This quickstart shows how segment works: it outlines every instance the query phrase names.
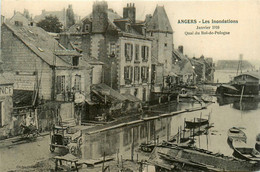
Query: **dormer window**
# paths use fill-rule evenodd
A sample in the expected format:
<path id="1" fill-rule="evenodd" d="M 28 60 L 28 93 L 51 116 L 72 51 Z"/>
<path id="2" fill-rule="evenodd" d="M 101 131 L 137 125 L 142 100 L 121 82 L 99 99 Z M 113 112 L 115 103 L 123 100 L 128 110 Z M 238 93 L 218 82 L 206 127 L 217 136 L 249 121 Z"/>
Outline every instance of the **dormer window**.
<path id="1" fill-rule="evenodd" d="M 130 24 L 126 24 L 125 26 L 126 28 L 125 27 L 126 32 L 131 32 Z"/>
<path id="2" fill-rule="evenodd" d="M 142 29 L 142 34 L 145 35 L 146 35 L 146 28 L 144 26 Z"/>
<path id="3" fill-rule="evenodd" d="M 78 66 L 79 64 L 79 57 L 76 56 L 72 58 L 72 62 L 73 66 Z"/>
<path id="4" fill-rule="evenodd" d="M 90 32 L 90 26 L 91 25 L 87 24 L 85 26 L 85 32 Z"/>

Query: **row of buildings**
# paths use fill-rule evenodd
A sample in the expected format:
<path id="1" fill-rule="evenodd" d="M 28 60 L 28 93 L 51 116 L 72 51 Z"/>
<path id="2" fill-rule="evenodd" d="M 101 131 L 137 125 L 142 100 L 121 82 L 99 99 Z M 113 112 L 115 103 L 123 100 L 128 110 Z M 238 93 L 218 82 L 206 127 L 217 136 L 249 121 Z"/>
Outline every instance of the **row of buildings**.
<path id="1" fill-rule="evenodd" d="M 202 57 L 198 58 L 189 58 L 183 54 L 183 47 L 179 46 L 175 51 L 173 44 L 173 30 L 163 6 L 157 6 L 153 15 L 147 15 L 144 21 L 136 20 L 136 9 L 133 3 L 123 8 L 123 17 L 108 7 L 107 2 L 102 1 L 93 3 L 93 11 L 66 31 L 55 36 L 34 25 L 34 21 L 29 21 L 20 13 L 15 13 L 14 17 L 2 24 L 1 29 L 1 49 L 2 69 L 0 85 L 11 84 L 12 94 L 6 94 L 12 97 L 13 105 L 10 111 L 4 109 L 11 103 L 1 103 L 1 129 L 5 134 L 11 128 L 24 120 L 29 116 L 34 118 L 39 128 L 43 130 L 49 129 L 51 124 L 57 122 L 58 116 L 63 119 L 70 118 L 75 118 L 79 121 L 96 118 L 100 114 L 108 113 L 118 116 L 128 112 L 141 111 L 141 102 L 160 102 L 163 97 L 169 98 L 172 94 L 172 89 L 179 85 L 190 85 L 200 82 L 213 81 L 214 65 L 212 59 Z M 9 115 L 9 122 L 5 121 Z"/>

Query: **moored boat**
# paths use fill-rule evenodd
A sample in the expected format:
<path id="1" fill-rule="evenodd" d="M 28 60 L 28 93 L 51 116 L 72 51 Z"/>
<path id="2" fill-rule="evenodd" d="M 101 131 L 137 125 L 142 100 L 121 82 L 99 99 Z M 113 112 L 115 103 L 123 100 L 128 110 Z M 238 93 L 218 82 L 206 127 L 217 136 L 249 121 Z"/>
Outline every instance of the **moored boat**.
<path id="1" fill-rule="evenodd" d="M 228 157 L 218 153 L 214 153 L 206 150 L 193 148 L 185 148 L 173 145 L 172 146 L 168 145 L 169 146 L 156 146 L 150 156 L 148 162 L 152 164 L 157 168 L 167 172 L 174 171 L 256 171 L 260 168 L 258 163 L 256 162 L 247 161 L 236 159 L 232 157 Z"/>
<path id="2" fill-rule="evenodd" d="M 185 121 L 186 127 L 187 128 L 195 128 L 200 126 L 205 125 L 209 123 L 208 119 L 199 118 L 195 118 L 192 120 Z"/>
<path id="3" fill-rule="evenodd" d="M 235 140 L 240 140 L 246 143 L 247 137 L 245 133 L 240 129 L 236 127 L 233 127 L 229 129 L 228 132 L 228 141 L 232 143 L 234 139 Z"/>
<path id="4" fill-rule="evenodd" d="M 260 132 L 256 137 L 256 142 L 255 146 L 256 150 L 260 152 Z"/>
<path id="5" fill-rule="evenodd" d="M 233 140 L 232 144 L 233 146 L 234 152 L 234 156 L 238 157 L 238 158 L 250 161 L 256 161 L 260 162 L 260 154 L 256 149 L 249 146 L 244 142 L 240 140 Z"/>

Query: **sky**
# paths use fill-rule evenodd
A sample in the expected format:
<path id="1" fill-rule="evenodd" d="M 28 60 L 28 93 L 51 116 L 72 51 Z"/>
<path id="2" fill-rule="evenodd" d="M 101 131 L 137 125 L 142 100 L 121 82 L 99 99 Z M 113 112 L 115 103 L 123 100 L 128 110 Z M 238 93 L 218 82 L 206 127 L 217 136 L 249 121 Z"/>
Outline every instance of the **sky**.
<path id="1" fill-rule="evenodd" d="M 129 3 L 135 3 L 136 11 L 136 18 L 139 20 L 144 20 L 147 13 L 152 15 L 157 5 L 164 6 L 171 24 L 174 31 L 173 37 L 174 43 L 174 47 L 176 48 L 180 45 L 184 45 L 184 54 L 186 54 L 190 57 L 198 57 L 203 54 L 206 57 L 211 57 L 215 60 L 227 59 L 238 60 L 239 58 L 239 54 L 243 54 L 243 59 L 246 60 L 257 63 L 256 61 L 260 60 L 260 0 L 238 1 L 184 1 L 108 1 L 108 7 L 112 9 L 122 16 L 123 8 Z M 85 0 L 78 1 L 66 0 L 51 0 L 1 0 L 1 14 L 8 18 L 12 17 L 14 10 L 22 12 L 26 9 L 35 16 L 40 14 L 43 9 L 47 11 L 57 11 L 68 7 L 69 4 L 72 4 L 74 12 L 82 18 L 91 13 L 93 1 Z M 211 22 L 212 18 L 214 20 L 235 20 L 239 23 L 214 24 L 210 23 L 204 24 L 202 20 L 208 20 Z M 178 24 L 178 20 L 196 20 L 197 24 Z M 201 31 L 214 33 L 213 35 L 206 34 L 202 35 L 194 35 L 196 31 L 201 33 Z M 210 29 L 197 29 L 197 26 L 201 27 L 202 26 L 210 27 Z M 214 32 L 230 32 L 227 35 L 217 34 Z M 185 35 L 188 33 L 193 32 L 193 35 Z"/>

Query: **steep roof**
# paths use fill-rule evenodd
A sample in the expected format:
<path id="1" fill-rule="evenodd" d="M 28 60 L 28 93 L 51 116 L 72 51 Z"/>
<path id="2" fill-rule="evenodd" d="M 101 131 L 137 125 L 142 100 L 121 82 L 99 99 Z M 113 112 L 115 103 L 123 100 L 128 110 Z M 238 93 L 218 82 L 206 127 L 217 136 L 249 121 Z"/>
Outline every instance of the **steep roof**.
<path id="1" fill-rule="evenodd" d="M 173 30 L 171 26 L 170 22 L 166 13 L 164 6 L 157 6 L 152 17 L 147 23 L 147 30 L 152 31 L 170 32 L 171 32 L 172 34 Z"/>
<path id="2" fill-rule="evenodd" d="M 45 31 L 42 28 L 29 26 L 16 26 L 8 23 L 4 23 L 4 25 L 12 31 L 30 50 L 38 56 L 45 62 L 49 65 L 53 65 L 54 61 L 54 57 L 56 62 L 56 66 L 72 66 L 67 62 L 58 57 L 58 56 L 54 55 L 54 50 L 65 50 L 59 44 L 57 40 L 56 40 L 52 37 Z"/>
<path id="3" fill-rule="evenodd" d="M 23 22 L 23 25 L 30 25 L 31 21 L 32 22 L 34 21 L 27 19 L 21 12 L 17 12 L 8 20 L 11 24 L 15 24 L 15 21 L 19 21 Z"/>
<path id="4" fill-rule="evenodd" d="M 176 63 L 172 65 L 172 70 L 173 72 L 178 74 L 181 75 L 189 74 L 194 73 L 194 70 L 190 61 L 190 60 L 181 53 L 175 50 L 174 49 L 172 55 L 174 56 L 172 57 L 174 62 L 175 61 Z"/>

